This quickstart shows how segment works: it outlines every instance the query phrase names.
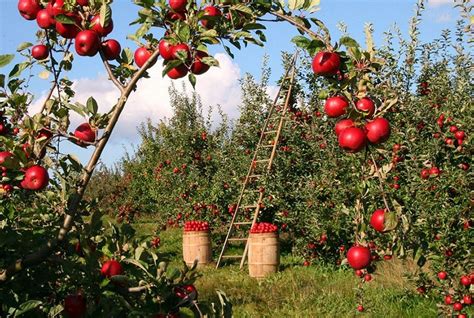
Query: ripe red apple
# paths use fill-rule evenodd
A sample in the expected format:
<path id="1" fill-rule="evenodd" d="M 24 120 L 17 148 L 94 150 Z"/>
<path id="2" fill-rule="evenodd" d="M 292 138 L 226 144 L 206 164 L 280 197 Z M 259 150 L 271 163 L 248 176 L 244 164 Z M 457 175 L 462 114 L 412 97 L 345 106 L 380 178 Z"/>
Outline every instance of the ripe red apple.
<path id="1" fill-rule="evenodd" d="M 464 295 L 466 296 L 463 296 L 463 301 L 465 305 L 471 305 L 472 303 L 472 296 L 468 295 Z"/>
<path id="2" fill-rule="evenodd" d="M 186 18 L 185 11 L 181 12 L 177 12 L 169 11 L 167 14 L 167 19 L 175 21 L 177 20 L 181 20 L 184 21 Z"/>
<path id="3" fill-rule="evenodd" d="M 78 33 L 75 39 L 75 48 L 77 53 L 82 56 L 93 56 L 97 53 L 100 46 L 100 40 L 96 32 L 89 30 L 85 30 Z"/>
<path id="4" fill-rule="evenodd" d="M 152 52 L 148 50 L 148 49 L 144 47 L 140 47 L 135 51 L 134 56 L 135 63 L 136 63 L 138 67 L 142 67 L 152 55 Z"/>
<path id="5" fill-rule="evenodd" d="M 354 127 L 350 127 L 345 129 L 340 133 L 338 138 L 339 146 L 345 150 L 352 152 L 357 152 L 361 150 L 365 147 L 366 143 L 366 136 L 364 132 L 361 128 Z"/>
<path id="6" fill-rule="evenodd" d="M 174 59 L 173 49 L 173 45 L 168 42 L 167 40 L 163 39 L 159 42 L 159 51 L 164 60 L 170 60 Z"/>
<path id="7" fill-rule="evenodd" d="M 347 128 L 354 127 L 355 124 L 353 120 L 351 119 L 344 119 L 340 121 L 335 125 L 335 132 L 337 136 L 339 136 L 341 132 Z"/>
<path id="8" fill-rule="evenodd" d="M 463 305 L 459 302 L 457 302 L 453 304 L 453 309 L 456 311 L 461 311 L 463 309 Z"/>
<path id="9" fill-rule="evenodd" d="M 55 25 L 55 21 L 53 16 L 51 15 L 50 14 L 47 9 L 42 9 L 37 13 L 36 20 L 39 27 L 44 29 L 48 29 L 54 26 Z"/>
<path id="10" fill-rule="evenodd" d="M 84 316 L 86 312 L 86 301 L 82 295 L 80 294 L 71 294 L 67 296 L 66 295 L 64 302 L 64 310 L 66 314 L 67 317 L 72 318 L 80 318 Z"/>
<path id="11" fill-rule="evenodd" d="M 465 132 L 460 130 L 458 131 L 456 131 L 454 135 L 455 137 L 455 138 L 459 140 L 459 139 L 462 140 L 465 138 Z"/>
<path id="12" fill-rule="evenodd" d="M 362 269 L 366 267 L 370 264 L 371 260 L 371 254 L 369 249 L 365 247 L 361 246 L 353 246 L 348 250 L 347 255 L 347 259 L 350 266 L 355 269 Z"/>
<path id="13" fill-rule="evenodd" d="M 450 305 L 452 302 L 452 296 L 448 295 L 446 295 L 444 299 L 444 303 L 447 305 Z"/>
<path id="14" fill-rule="evenodd" d="M 469 276 L 465 275 L 461 277 L 460 282 L 462 285 L 467 287 L 471 285 L 471 280 Z"/>
<path id="15" fill-rule="evenodd" d="M 32 57 L 38 60 L 42 60 L 46 59 L 49 55 L 49 52 L 47 46 L 42 44 L 37 45 L 33 46 L 31 51 Z"/>
<path id="16" fill-rule="evenodd" d="M 187 0 L 169 0 L 169 5 L 173 11 L 180 12 L 186 10 Z"/>
<path id="17" fill-rule="evenodd" d="M 345 114 L 346 110 L 349 106 L 349 104 L 347 100 L 344 96 L 335 96 L 327 99 L 325 103 L 324 110 L 328 117 L 333 118 L 338 117 Z"/>
<path id="18" fill-rule="evenodd" d="M 108 22 L 103 28 L 100 23 L 100 15 L 96 15 L 91 19 L 90 24 L 91 25 L 90 29 L 96 32 L 99 36 L 100 37 L 104 37 L 111 33 L 113 29 L 113 21 L 111 18 Z"/>
<path id="19" fill-rule="evenodd" d="M 364 281 L 368 282 L 372 280 L 372 275 L 368 274 L 367 273 L 364 277 Z"/>
<path id="20" fill-rule="evenodd" d="M 430 170 L 428 169 L 422 169 L 421 173 L 420 174 L 422 179 L 426 179 L 429 178 L 430 172 Z"/>
<path id="21" fill-rule="evenodd" d="M 177 44 L 172 47 L 172 51 L 173 57 L 174 59 L 178 59 L 178 55 L 183 55 L 185 56 L 185 60 L 188 60 L 190 56 L 190 50 L 188 45 L 184 43 L 181 43 Z"/>
<path id="22" fill-rule="evenodd" d="M 216 22 L 214 21 L 209 20 L 206 18 L 215 18 L 221 16 L 222 14 L 219 8 L 218 8 L 214 6 L 208 6 L 202 11 L 204 11 L 203 20 L 201 20 L 201 24 L 202 24 L 204 28 L 212 28 L 214 27 Z"/>
<path id="23" fill-rule="evenodd" d="M 89 0 L 76 0 L 76 3 L 81 6 L 88 6 L 89 4 Z"/>
<path id="24" fill-rule="evenodd" d="M 9 160 L 9 158 L 13 158 L 13 154 L 11 152 L 7 151 L 4 151 L 0 152 L 0 167 L 2 167 L 2 166 L 5 162 Z"/>
<path id="25" fill-rule="evenodd" d="M 439 168 L 437 167 L 433 167 L 429 169 L 429 171 L 430 175 L 439 176 L 439 175 L 441 172 Z"/>
<path id="26" fill-rule="evenodd" d="M 96 131 L 91 127 L 89 123 L 82 123 L 82 124 L 78 126 L 74 132 L 74 136 L 82 141 L 87 142 L 94 142 L 96 139 Z"/>
<path id="27" fill-rule="evenodd" d="M 196 75 L 200 75 L 203 74 L 209 70 L 210 66 L 201 61 L 202 58 L 207 57 L 208 57 L 208 53 L 201 51 L 196 51 L 194 56 L 194 60 L 191 66 L 191 72 Z"/>
<path id="28" fill-rule="evenodd" d="M 362 312 L 365 310 L 363 306 L 362 305 L 358 305 L 357 307 L 357 311 Z"/>
<path id="29" fill-rule="evenodd" d="M 183 77 L 187 75 L 188 71 L 186 65 L 182 64 L 168 71 L 167 75 L 172 79 L 178 79 Z"/>
<path id="30" fill-rule="evenodd" d="M 76 22 L 73 24 L 64 24 L 57 21 L 55 27 L 57 32 L 63 37 L 67 39 L 74 39 L 81 30 L 78 25 L 80 25 L 82 20 L 81 17 L 73 13 L 66 13 L 65 15 L 70 18 L 74 20 Z"/>
<path id="31" fill-rule="evenodd" d="M 109 278 L 116 275 L 120 275 L 123 274 L 123 268 L 121 264 L 117 261 L 113 259 L 104 263 L 101 269 L 101 274 L 106 277 Z"/>
<path id="32" fill-rule="evenodd" d="M 63 8 L 64 4 L 64 0 L 49 0 L 51 1 L 47 4 L 46 9 L 50 15 L 54 17 L 58 15 L 66 13 L 65 12 L 65 10 Z"/>
<path id="33" fill-rule="evenodd" d="M 365 126 L 367 138 L 371 143 L 375 144 L 379 144 L 387 140 L 390 136 L 390 125 L 388 121 L 384 118 L 376 118 L 376 119 L 366 124 Z"/>
<path id="34" fill-rule="evenodd" d="M 121 46 L 120 44 L 117 40 L 111 39 L 105 40 L 107 41 L 102 42 L 102 51 L 104 55 L 107 60 L 113 60 L 117 59 L 120 55 L 121 50 Z"/>
<path id="35" fill-rule="evenodd" d="M 378 209 L 376 210 L 375 210 L 371 217 L 370 221 L 370 225 L 377 231 L 379 232 L 383 232 L 385 228 L 385 210 L 383 209 Z"/>
<path id="36" fill-rule="evenodd" d="M 332 52 L 326 52 L 322 51 L 317 53 L 312 62 L 312 68 L 314 73 L 318 75 L 328 76 L 331 75 L 335 75 L 339 71 L 340 65 L 340 58 L 338 53 Z"/>
<path id="37" fill-rule="evenodd" d="M 444 280 L 446 279 L 448 275 L 447 276 L 447 272 L 443 271 L 442 271 L 437 274 L 437 275 L 440 280 Z"/>
<path id="38" fill-rule="evenodd" d="M 48 184 L 49 180 L 49 176 L 47 170 L 43 167 L 38 165 L 34 165 L 26 169 L 24 176 L 24 178 L 21 182 L 21 187 L 25 189 L 32 190 L 41 190 L 45 188 Z"/>
<path id="39" fill-rule="evenodd" d="M 371 117 L 374 114 L 375 110 L 375 105 L 373 101 L 369 98 L 368 97 L 364 97 L 356 102 L 356 107 L 358 110 L 363 112 L 367 117 Z"/>
<path id="40" fill-rule="evenodd" d="M 18 5 L 18 9 L 22 17 L 26 19 L 27 20 L 32 20 L 36 19 L 38 13 L 41 9 L 41 7 L 38 1 L 36 0 L 19 0 Z"/>

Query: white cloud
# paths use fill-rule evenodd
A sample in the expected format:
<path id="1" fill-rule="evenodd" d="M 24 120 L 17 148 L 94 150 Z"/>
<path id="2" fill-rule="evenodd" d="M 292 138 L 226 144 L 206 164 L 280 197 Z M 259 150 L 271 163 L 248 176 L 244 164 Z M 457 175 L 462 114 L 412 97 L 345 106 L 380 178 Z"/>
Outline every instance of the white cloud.
<path id="1" fill-rule="evenodd" d="M 121 144 L 137 141 L 137 127 L 149 117 L 155 123 L 164 118 L 172 115 L 168 91 L 172 83 L 181 91 L 184 82 L 187 92 L 191 93 L 193 89 L 186 78 L 173 81 L 167 77 L 163 78 L 161 74 L 163 69 L 162 60 L 158 60 L 156 65 L 149 72 L 150 77 L 141 79 L 138 83 L 136 91 L 132 93 L 123 112 L 112 137 L 112 142 Z M 240 68 L 225 54 L 219 53 L 214 57 L 220 62 L 220 67 L 213 67 L 206 73 L 197 77 L 196 91 L 200 95 L 205 111 L 209 105 L 215 106 L 219 104 L 225 113 L 232 118 L 238 117 L 238 105 L 240 101 L 241 94 L 239 82 L 240 75 Z M 119 96 L 118 91 L 108 79 L 104 73 L 96 78 L 84 78 L 75 80 L 73 87 L 76 92 L 74 100 L 84 104 L 91 95 L 97 100 L 100 112 L 105 112 L 116 103 Z M 71 129 L 84 120 L 77 115 L 72 115 L 71 120 Z M 42 96 L 31 108 L 31 114 L 39 110 L 41 102 L 46 96 Z"/>

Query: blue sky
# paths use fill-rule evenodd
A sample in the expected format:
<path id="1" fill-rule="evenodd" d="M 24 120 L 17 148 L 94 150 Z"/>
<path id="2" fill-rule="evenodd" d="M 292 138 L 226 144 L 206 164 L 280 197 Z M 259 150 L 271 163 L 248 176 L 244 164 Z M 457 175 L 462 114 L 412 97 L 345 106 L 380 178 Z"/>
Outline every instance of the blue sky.
<path id="1" fill-rule="evenodd" d="M 224 110 L 233 117 L 237 116 L 236 110 L 239 96 L 237 79 L 247 71 L 258 77 L 263 55 L 267 53 L 270 57 L 269 65 L 272 70 L 272 80 L 276 80 L 281 73 L 280 54 L 282 50 L 292 51 L 293 46 L 290 40 L 297 33 L 291 26 L 281 23 L 268 23 L 267 34 L 268 42 L 264 48 L 251 46 L 241 51 L 234 51 L 236 58 L 232 61 L 225 57 L 222 48 L 215 47 L 210 51 L 217 55 L 222 65 L 220 70 L 214 70 L 198 80 L 197 92 L 203 95 L 204 105 L 216 103 L 223 105 Z M 407 37 L 408 22 L 412 18 L 416 0 L 321 0 L 320 10 L 313 15 L 325 22 L 332 34 L 334 40 L 341 36 L 336 25 L 342 21 L 347 25 L 351 36 L 363 44 L 364 26 L 367 22 L 373 23 L 375 30 L 375 44 L 381 45 L 383 38 L 383 33 L 396 23 Z M 155 122 L 170 114 L 166 93 L 169 82 L 159 79 L 159 65 L 157 70 L 151 73 L 152 78 L 140 84 L 134 105 L 126 105 L 130 107 L 136 107 L 136 111 L 125 115 L 124 124 L 117 127 L 119 131 L 115 133 L 103 159 L 106 164 L 110 164 L 119 159 L 127 147 L 132 143 L 136 144 L 138 140 L 135 126 L 149 115 Z M 77 82 L 78 98 L 83 103 L 88 96 L 97 94 L 99 102 L 104 109 L 108 108 L 115 98 L 111 88 L 106 82 L 98 56 L 91 58 L 77 58 L 74 70 L 68 76 Z M 0 54 L 14 53 L 18 44 L 25 41 L 34 42 L 37 26 L 35 21 L 26 21 L 17 13 L 17 0 L 0 0 Z M 452 0 L 429 0 L 420 26 L 422 42 L 438 37 L 442 29 L 454 29 L 455 23 L 459 16 L 458 12 L 452 8 Z M 125 46 L 135 49 L 135 44 L 125 40 L 127 34 L 133 33 L 136 27 L 127 25 L 136 17 L 136 7 L 131 0 L 115 0 L 113 7 L 114 30 L 109 37 L 117 39 Z M 32 90 L 39 98 L 49 86 L 49 81 L 34 78 L 31 85 Z M 77 153 L 81 159 L 86 160 L 88 152 L 66 144 L 63 150 Z M 150 99 L 158 104 L 159 109 L 150 103 Z M 216 92 L 215 85 L 221 85 L 222 89 Z M 152 89 L 160 84 L 159 97 L 157 90 Z M 3 68 L 0 72 L 7 72 L 9 68 Z M 228 95 L 220 97 L 219 92 Z"/>

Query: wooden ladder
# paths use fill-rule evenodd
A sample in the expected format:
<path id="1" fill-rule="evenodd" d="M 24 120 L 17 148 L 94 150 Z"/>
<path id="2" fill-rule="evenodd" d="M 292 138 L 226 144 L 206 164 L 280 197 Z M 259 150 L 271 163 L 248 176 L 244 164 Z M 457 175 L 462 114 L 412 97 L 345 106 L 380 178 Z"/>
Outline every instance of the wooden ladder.
<path id="1" fill-rule="evenodd" d="M 240 269 L 242 269 L 247 257 L 249 248 L 248 237 L 252 226 L 256 223 L 262 206 L 264 195 L 264 190 L 261 183 L 257 182 L 270 173 L 275 156 L 284 122 L 285 116 L 289 107 L 296 70 L 296 64 L 298 53 L 297 51 L 293 56 L 291 61 L 280 84 L 278 92 L 273 103 L 270 108 L 262 130 L 247 174 L 244 180 L 241 190 L 224 243 L 217 262 L 216 268 L 218 269 L 224 259 L 241 259 L 240 265 Z M 244 251 L 242 255 L 226 255 L 225 253 L 230 243 L 246 243 Z M 243 221 L 237 221 L 238 216 L 242 210 L 247 211 L 252 208 L 254 212 L 252 221 L 247 220 Z M 287 90 L 284 100 L 283 107 L 276 112 L 274 111 L 281 102 L 280 96 L 284 94 L 284 89 Z M 244 233 L 245 237 L 242 235 L 233 237 L 235 230 L 248 227 Z M 284 88 L 286 83 L 288 83 L 288 87 Z M 258 169 L 264 169 L 260 173 Z M 267 137 L 271 137 L 270 141 Z"/>

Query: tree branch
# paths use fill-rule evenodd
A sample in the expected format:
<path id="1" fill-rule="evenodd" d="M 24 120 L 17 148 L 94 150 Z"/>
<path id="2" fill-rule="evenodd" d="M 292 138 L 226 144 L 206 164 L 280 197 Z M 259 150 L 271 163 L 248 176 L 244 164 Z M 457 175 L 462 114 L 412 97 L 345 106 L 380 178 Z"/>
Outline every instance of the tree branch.
<path id="1" fill-rule="evenodd" d="M 388 212 L 390 212 L 390 208 L 387 201 L 385 191 L 384 192 L 382 177 L 380 173 L 379 169 L 377 165 L 374 157 L 372 153 L 370 153 L 371 159 L 375 168 L 379 181 L 379 186 L 385 206 Z"/>
<path id="2" fill-rule="evenodd" d="M 137 71 L 132 78 L 129 83 L 125 86 L 117 103 L 115 109 L 107 126 L 104 131 L 103 136 L 98 143 L 83 173 L 76 189 L 76 193 L 71 196 L 63 223 L 56 238 L 50 240 L 36 251 L 18 260 L 7 268 L 0 271 L 0 283 L 4 282 L 20 271 L 29 267 L 42 263 L 57 247 L 60 243 L 64 241 L 73 224 L 73 220 L 77 213 L 78 208 L 94 170 L 120 116 L 125 106 L 129 96 L 133 91 L 138 81 L 156 60 L 159 54 L 159 50 L 156 50 L 142 68 Z"/>
<path id="3" fill-rule="evenodd" d="M 105 68 L 107 72 L 110 79 L 114 84 L 120 91 L 123 95 L 125 89 L 124 87 L 113 74 L 111 69 L 110 65 L 105 57 L 101 49 L 99 52 Z"/>

